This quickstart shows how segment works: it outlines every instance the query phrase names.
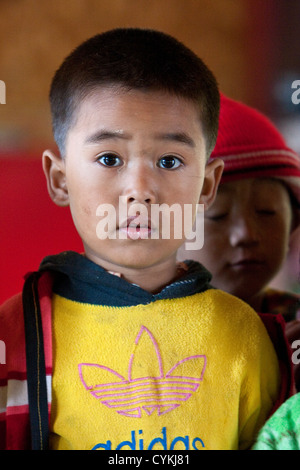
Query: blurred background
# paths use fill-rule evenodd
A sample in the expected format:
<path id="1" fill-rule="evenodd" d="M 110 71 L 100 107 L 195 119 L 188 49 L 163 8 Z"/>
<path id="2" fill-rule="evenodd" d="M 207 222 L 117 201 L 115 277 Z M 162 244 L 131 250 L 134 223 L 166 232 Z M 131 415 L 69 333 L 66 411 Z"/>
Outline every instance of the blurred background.
<path id="1" fill-rule="evenodd" d="M 175 36 L 198 54 L 214 72 L 222 91 L 232 98 L 241 100 L 267 114 L 282 131 L 291 147 L 300 153 L 300 105 L 292 102 L 293 82 L 300 79 L 300 0 L 71 0 L 0 0 L 0 78 L 6 85 L 5 100 L 0 98 L 0 303 L 21 289 L 25 272 L 38 268 L 39 263 L 44 256 L 67 249 L 82 250 L 81 243 L 73 228 L 68 209 L 58 208 L 49 200 L 40 164 L 42 151 L 48 147 L 56 150 L 52 137 L 48 94 L 52 76 L 63 60 L 79 43 L 93 35 L 115 27 L 144 27 L 158 29 Z M 293 238 L 289 259 L 274 284 L 299 292 L 299 232 Z"/>

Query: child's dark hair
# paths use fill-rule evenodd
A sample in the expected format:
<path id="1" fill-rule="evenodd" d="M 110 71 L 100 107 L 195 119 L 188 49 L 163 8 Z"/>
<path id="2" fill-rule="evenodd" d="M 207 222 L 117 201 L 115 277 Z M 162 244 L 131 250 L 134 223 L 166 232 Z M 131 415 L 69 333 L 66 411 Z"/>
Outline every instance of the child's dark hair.
<path id="1" fill-rule="evenodd" d="M 53 79 L 50 92 L 50 97 L 54 137 L 62 156 L 64 156 L 66 135 L 76 120 L 76 108 L 87 95 L 100 86 L 119 86 L 126 90 L 135 89 L 164 91 L 190 100 L 199 106 L 199 113 L 206 142 L 207 156 L 211 153 L 217 137 L 220 100 L 217 82 L 214 76 L 201 59 L 196 56 L 191 50 L 174 38 L 164 33 L 147 29 L 131 28 L 126 29 L 120 28 L 97 35 L 89 39 L 76 48 L 64 61 L 56 73 Z"/>

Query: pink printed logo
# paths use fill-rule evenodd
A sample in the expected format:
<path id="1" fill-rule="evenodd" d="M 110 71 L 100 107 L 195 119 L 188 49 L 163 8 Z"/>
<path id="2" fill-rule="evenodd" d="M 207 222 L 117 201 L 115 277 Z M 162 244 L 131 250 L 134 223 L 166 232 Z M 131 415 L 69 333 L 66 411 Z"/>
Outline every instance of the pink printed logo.
<path id="1" fill-rule="evenodd" d="M 104 405 L 124 416 L 141 418 L 143 411 L 149 416 L 156 411 L 159 417 L 173 410 L 189 399 L 198 388 L 205 372 L 207 359 L 205 355 L 195 355 L 187 357 L 176 363 L 168 372 L 164 374 L 161 355 L 156 340 L 146 327 L 142 326 L 135 340 L 135 350 L 129 361 L 128 378 L 124 377 L 114 370 L 102 365 L 96 364 L 82 363 L 78 365 L 80 379 L 87 390 Z M 138 377 L 136 373 L 138 366 L 137 355 L 142 338 L 150 339 L 157 359 L 158 375 L 154 376 Z M 103 383 L 96 384 L 92 383 L 95 371 L 97 374 L 97 381 L 103 375 Z M 200 371 L 197 377 L 188 375 L 190 370 Z M 111 381 L 107 382 L 107 375 L 111 376 Z"/>

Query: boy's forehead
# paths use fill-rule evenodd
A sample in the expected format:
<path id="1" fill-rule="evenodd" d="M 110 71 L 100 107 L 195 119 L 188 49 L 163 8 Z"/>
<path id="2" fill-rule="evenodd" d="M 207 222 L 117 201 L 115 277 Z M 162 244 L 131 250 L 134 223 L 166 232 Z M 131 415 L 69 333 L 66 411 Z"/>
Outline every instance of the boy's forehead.
<path id="1" fill-rule="evenodd" d="M 166 92 L 162 90 L 127 89 L 123 87 L 115 85 L 108 85 L 106 86 L 100 86 L 92 90 L 84 96 L 77 99 L 76 114 L 80 114 L 83 110 L 86 112 L 92 112 L 96 109 L 113 101 L 117 104 L 124 100 L 128 101 L 129 103 L 138 101 L 144 104 L 145 108 L 149 108 L 156 102 L 163 107 L 164 107 L 167 115 L 167 106 L 181 108 L 189 111 L 191 115 L 197 117 L 201 123 L 200 109 L 194 102 L 184 97 L 178 96 L 174 94 Z"/>
<path id="2" fill-rule="evenodd" d="M 288 192 L 284 184 L 281 180 L 277 178 L 267 177 L 263 177 L 249 178 L 246 177 L 222 183 L 219 187 L 218 192 L 219 195 L 223 194 L 226 195 L 235 195 L 237 192 L 242 194 L 246 192 L 257 196 L 262 195 L 263 197 L 267 196 L 272 197 L 274 193 L 273 190 L 275 190 L 277 195 L 279 190 L 281 191 Z"/>
<path id="3" fill-rule="evenodd" d="M 181 97 L 159 90 L 153 90 L 125 89 L 120 86 L 106 86 L 100 86 L 90 92 L 80 99 L 78 97 L 72 129 L 77 126 L 82 129 L 86 123 L 90 134 L 92 129 L 93 125 L 97 126 L 97 122 L 101 123 L 106 129 L 113 125 L 113 132 L 121 137 L 127 124 L 133 118 L 138 117 L 141 121 L 146 122 L 149 118 L 149 125 L 157 124 L 157 128 L 161 130 L 161 134 L 166 136 L 166 140 L 173 135 L 178 134 L 178 139 L 187 144 L 194 145 L 192 134 L 199 139 L 204 140 L 203 131 L 199 107 L 195 103 L 188 99 Z M 163 130 L 160 125 L 164 126 Z"/>

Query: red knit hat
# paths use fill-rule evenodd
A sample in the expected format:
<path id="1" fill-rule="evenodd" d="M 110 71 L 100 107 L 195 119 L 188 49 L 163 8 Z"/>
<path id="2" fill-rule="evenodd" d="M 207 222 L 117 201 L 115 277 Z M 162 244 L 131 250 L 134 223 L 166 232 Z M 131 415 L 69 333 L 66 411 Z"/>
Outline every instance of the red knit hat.
<path id="1" fill-rule="evenodd" d="M 268 177 L 277 178 L 283 181 L 295 197 L 300 207 L 300 156 L 287 146 L 283 137 L 269 119 L 253 108 L 225 96 L 221 94 L 221 102 L 219 128 L 216 145 L 211 155 L 211 159 L 218 157 L 225 162 L 221 183 L 247 178 Z"/>

